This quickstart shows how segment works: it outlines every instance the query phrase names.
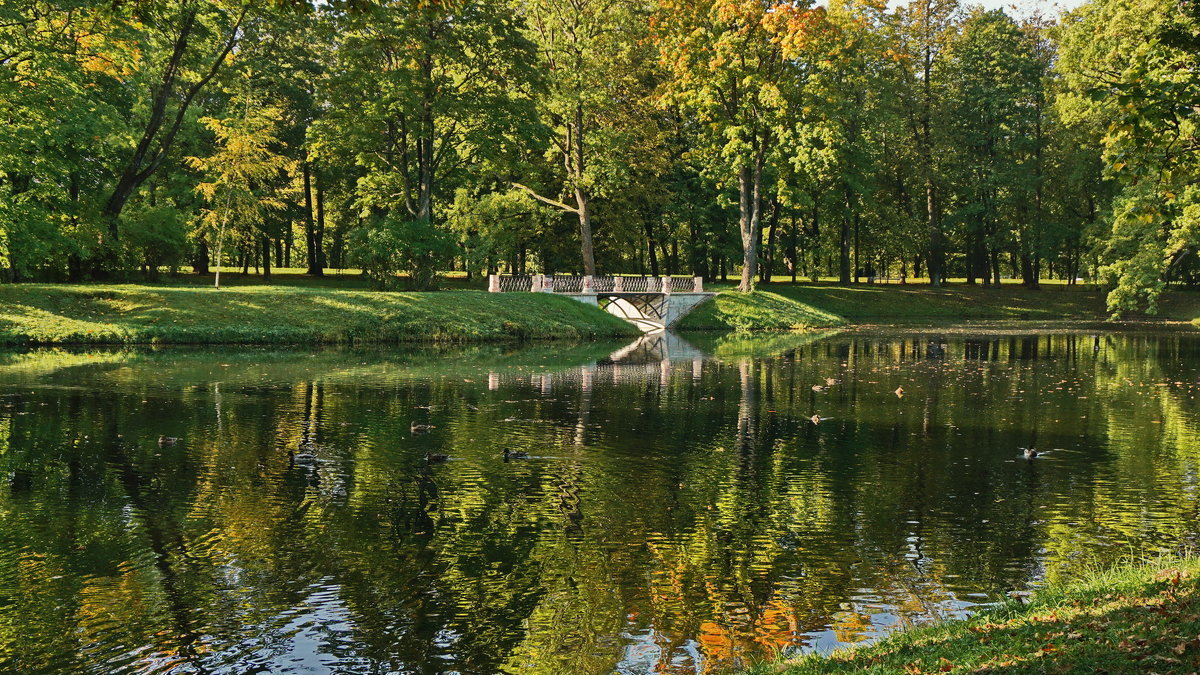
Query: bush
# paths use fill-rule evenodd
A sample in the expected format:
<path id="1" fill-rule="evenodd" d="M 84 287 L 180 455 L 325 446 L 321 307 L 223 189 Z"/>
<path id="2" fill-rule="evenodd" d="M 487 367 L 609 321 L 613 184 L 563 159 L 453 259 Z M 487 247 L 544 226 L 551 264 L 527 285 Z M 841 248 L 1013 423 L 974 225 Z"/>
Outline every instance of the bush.
<path id="1" fill-rule="evenodd" d="M 123 217 L 124 236 L 122 242 L 125 248 L 126 263 L 128 267 L 145 266 L 151 279 L 157 278 L 158 267 L 163 266 L 175 267 L 180 264 L 188 250 L 187 231 L 188 223 L 184 214 L 172 204 L 154 206 L 136 204 L 127 210 Z"/>
<path id="2" fill-rule="evenodd" d="M 384 290 L 392 288 L 397 284 L 399 272 L 406 272 L 410 290 L 428 290 L 433 288 L 438 271 L 451 260 L 454 254 L 454 242 L 449 234 L 438 229 L 427 221 L 415 221 L 388 216 L 372 220 L 352 233 L 347 252 L 352 263 L 360 267 L 376 289 Z"/>

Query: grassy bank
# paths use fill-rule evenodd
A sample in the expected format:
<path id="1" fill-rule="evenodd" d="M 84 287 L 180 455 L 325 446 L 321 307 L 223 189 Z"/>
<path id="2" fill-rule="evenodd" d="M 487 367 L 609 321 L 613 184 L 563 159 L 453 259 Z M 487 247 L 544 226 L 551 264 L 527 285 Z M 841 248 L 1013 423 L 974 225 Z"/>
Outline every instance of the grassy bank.
<path id="1" fill-rule="evenodd" d="M 1049 586 L 1036 593 L 1028 605 L 1014 601 L 965 620 L 902 631 L 870 646 L 757 667 L 752 674 L 782 673 L 792 675 L 839 673 L 887 674 L 938 673 L 1161 673 L 1192 672 L 1200 669 L 1200 560 L 1189 558 L 1128 565 L 1095 572 L 1076 582 Z"/>
<path id="2" fill-rule="evenodd" d="M 964 320 L 1104 321 L 1109 318 L 1103 291 L 1078 286 L 1048 285 L 1037 291 L 1017 286 L 987 287 L 958 284 L 935 288 L 921 285 L 876 285 L 840 286 L 829 284 L 810 284 L 796 285 L 776 283 L 762 286 L 753 294 L 742 294 L 720 284 L 711 290 L 721 291 L 715 302 L 700 308 L 684 319 L 681 328 L 695 329 L 774 330 L 858 323 L 950 322 Z M 1200 317 L 1200 292 L 1172 291 L 1162 297 L 1158 314 L 1152 316 L 1138 315 L 1128 318 L 1173 321 L 1192 321 Z"/>
<path id="3" fill-rule="evenodd" d="M 710 301 L 702 304 L 681 320 L 677 327 L 681 330 L 731 330 L 744 331 L 797 330 L 845 325 L 846 320 L 842 317 L 771 289 L 770 291 L 762 290 L 751 293 L 741 293 L 730 291 L 721 292 Z"/>
<path id="4" fill-rule="evenodd" d="M 145 343 L 280 344 L 372 342 L 467 341 L 635 336 L 640 333 L 626 322 L 572 299 L 544 294 L 491 294 L 475 290 L 428 293 L 393 293 L 280 286 L 260 286 L 220 289 L 181 286 L 0 284 L 0 344 L 122 344 Z"/>

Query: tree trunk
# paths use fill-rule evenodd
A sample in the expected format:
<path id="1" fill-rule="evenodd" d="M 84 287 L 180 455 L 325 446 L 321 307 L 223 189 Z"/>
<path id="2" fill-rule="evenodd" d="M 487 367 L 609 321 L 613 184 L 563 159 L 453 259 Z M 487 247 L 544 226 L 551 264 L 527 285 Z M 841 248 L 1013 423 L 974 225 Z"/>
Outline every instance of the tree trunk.
<path id="1" fill-rule="evenodd" d="M 576 175 L 575 180 L 575 194 L 578 211 L 581 247 L 581 254 L 583 259 L 584 275 L 593 276 L 597 273 L 594 258 L 592 227 L 589 196 L 582 184 L 585 168 L 584 120 L 582 103 L 577 103 L 575 110 L 574 133 L 574 145 L 567 150 L 574 150 L 575 156 L 572 161 Z"/>
<path id="2" fill-rule="evenodd" d="M 646 247 L 650 268 L 651 275 L 655 277 L 660 277 L 660 272 L 659 263 L 656 251 L 656 244 L 651 223 L 648 218 L 643 218 L 643 228 L 646 239 Z"/>
<path id="3" fill-rule="evenodd" d="M 265 280 L 270 280 L 271 276 L 271 240 L 264 234 L 261 238 L 262 275 Z"/>
<path id="4" fill-rule="evenodd" d="M 302 164 L 305 205 L 305 228 L 308 269 L 307 274 L 315 276 L 323 276 L 323 269 L 320 264 L 320 259 L 317 249 L 316 229 L 314 222 L 314 216 L 311 171 L 311 167 L 306 159 Z"/>
<path id="5" fill-rule="evenodd" d="M 924 49 L 923 70 L 923 94 L 921 128 L 921 153 L 924 166 L 926 199 L 926 223 L 929 239 L 929 257 L 927 261 L 930 284 L 936 286 L 941 285 L 944 280 L 944 244 L 936 206 L 931 128 L 932 124 L 932 76 L 934 55 L 931 45 L 926 45 Z"/>
<path id="6" fill-rule="evenodd" d="M 691 268 L 693 276 L 699 276 L 706 280 L 710 280 L 707 251 L 703 247 L 701 234 L 695 218 L 693 216 L 689 218 L 688 228 L 689 238 L 689 248 Z"/>
<path id="7" fill-rule="evenodd" d="M 844 199 L 844 209 L 839 236 L 839 284 L 850 285 L 852 278 L 850 251 L 851 233 L 851 215 L 852 205 L 850 188 L 846 185 Z M 854 274 L 858 274 L 855 269 Z"/>
<path id="8" fill-rule="evenodd" d="M 316 228 L 314 236 L 314 240 L 318 264 L 322 272 L 328 267 L 328 261 L 324 251 L 325 228 L 324 191 L 322 188 L 319 175 L 314 176 L 316 198 Z"/>
<path id="9" fill-rule="evenodd" d="M 1038 282 L 1035 275 L 1034 268 L 1035 268 L 1033 258 L 1025 252 L 1020 255 L 1020 266 L 1023 285 L 1029 288 L 1038 288 Z"/>
<path id="10" fill-rule="evenodd" d="M 760 235 L 759 206 L 761 202 L 761 178 L 764 153 L 761 147 L 757 152 L 755 163 L 743 165 L 739 173 L 739 225 L 743 249 L 743 265 L 739 291 L 750 292 L 754 290 L 758 261 L 758 250 Z"/>
<path id="11" fill-rule="evenodd" d="M 771 226 L 766 245 L 763 258 L 763 263 L 760 278 L 763 283 L 770 283 L 774 269 L 775 251 L 777 241 L 779 217 L 779 204 L 778 195 L 772 197 Z"/>
<path id="12" fill-rule="evenodd" d="M 800 266 L 798 240 L 799 236 L 798 231 L 797 215 L 793 212 L 791 219 L 790 237 L 791 283 L 795 284 L 797 280 L 798 267 Z"/>
<path id="13" fill-rule="evenodd" d="M 198 275 L 206 275 L 210 273 L 210 257 L 209 248 L 206 239 L 202 237 L 197 241 L 195 254 L 193 262 L 194 273 Z"/>
<path id="14" fill-rule="evenodd" d="M 978 277 L 982 277 L 986 285 L 988 277 L 985 266 L 981 232 L 984 227 L 980 222 L 973 225 L 968 225 L 969 231 L 967 235 L 967 250 L 965 258 L 966 268 L 966 284 L 975 285 Z"/>

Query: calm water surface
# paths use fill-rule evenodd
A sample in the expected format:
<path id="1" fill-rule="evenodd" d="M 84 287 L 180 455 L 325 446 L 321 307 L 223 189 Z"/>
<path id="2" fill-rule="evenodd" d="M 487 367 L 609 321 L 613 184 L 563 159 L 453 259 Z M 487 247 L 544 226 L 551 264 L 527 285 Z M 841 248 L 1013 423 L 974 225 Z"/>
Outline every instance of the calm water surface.
<path id="1" fill-rule="evenodd" d="M 772 651 L 828 650 L 916 622 L 954 615 L 1095 561 L 1193 545 L 1199 532 L 1200 340 L 1191 333 L 986 333 L 967 336 L 917 331 L 739 339 L 650 339 L 634 344 L 402 351 L 164 350 L 0 353 L 0 671 L 34 673 L 718 673 Z M 1032 462 L 1021 455 L 1030 445 L 1045 453 Z M 427 463 L 427 452 L 449 455 L 446 462 Z M 504 448 L 529 454 L 506 462 Z"/>

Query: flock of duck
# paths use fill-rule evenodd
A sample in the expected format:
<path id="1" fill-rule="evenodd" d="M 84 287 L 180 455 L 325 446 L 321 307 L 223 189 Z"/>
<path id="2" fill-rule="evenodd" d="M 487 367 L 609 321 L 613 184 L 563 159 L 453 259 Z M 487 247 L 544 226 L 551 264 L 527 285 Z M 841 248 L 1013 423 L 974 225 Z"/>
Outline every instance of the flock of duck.
<path id="1" fill-rule="evenodd" d="M 842 382 L 838 379 L 829 377 L 824 379 L 824 384 L 814 384 L 811 388 L 812 391 L 818 393 L 825 391 Z M 1032 460 L 1040 456 L 1040 452 L 1034 448 L 1023 448 L 1023 455 L 1025 459 Z M 817 425 L 823 422 L 833 419 L 832 417 L 823 417 L 818 414 L 814 414 L 808 419 L 812 424 Z M 905 391 L 903 386 L 899 386 L 893 393 L 899 398 L 903 398 Z"/>
<path id="2" fill-rule="evenodd" d="M 294 466 L 311 467 L 319 463 L 319 458 L 313 451 L 318 447 L 310 441 L 301 441 L 298 447 L 299 452 L 289 450 L 288 456 L 290 465 Z M 523 459 L 529 458 L 529 454 L 521 450 L 515 450 L 506 447 L 501 451 L 504 461 Z M 427 452 L 424 457 L 424 461 L 429 464 L 446 463 L 450 458 L 449 454 L 433 452 Z M 436 427 L 432 425 L 414 422 L 410 423 L 410 432 L 415 435 L 428 432 Z M 168 445 L 176 443 L 178 438 L 160 437 L 159 445 Z"/>
<path id="3" fill-rule="evenodd" d="M 299 445 L 300 452 L 289 451 L 289 464 L 299 466 L 310 466 L 316 464 L 318 460 L 317 456 L 309 451 L 315 447 L 309 442 L 303 441 Z M 529 458 L 528 452 L 504 448 L 501 453 L 505 461 Z M 424 459 L 427 464 L 443 463 L 449 460 L 450 456 L 444 453 L 427 452 Z M 841 383 L 839 379 L 830 377 L 824 379 L 824 384 L 811 385 L 812 392 L 822 392 Z M 410 433 L 414 435 L 426 433 L 436 428 L 435 425 L 420 423 L 413 421 L 410 425 Z M 160 435 L 157 442 L 161 446 L 171 446 L 178 442 L 179 438 Z M 1032 447 L 1023 449 L 1023 455 L 1028 461 L 1040 457 L 1039 451 Z M 833 419 L 815 414 L 808 419 L 814 425 Z M 893 393 L 899 398 L 903 398 L 904 390 L 901 385 Z"/>

